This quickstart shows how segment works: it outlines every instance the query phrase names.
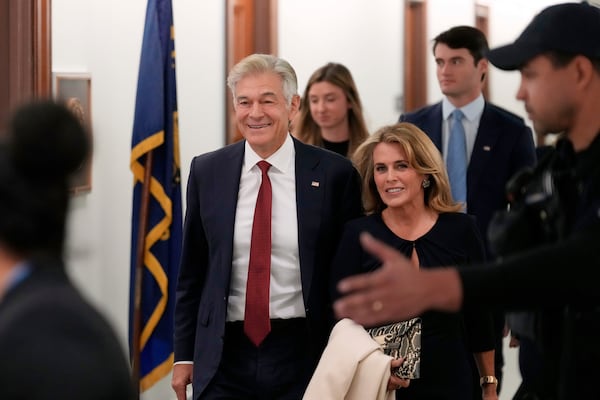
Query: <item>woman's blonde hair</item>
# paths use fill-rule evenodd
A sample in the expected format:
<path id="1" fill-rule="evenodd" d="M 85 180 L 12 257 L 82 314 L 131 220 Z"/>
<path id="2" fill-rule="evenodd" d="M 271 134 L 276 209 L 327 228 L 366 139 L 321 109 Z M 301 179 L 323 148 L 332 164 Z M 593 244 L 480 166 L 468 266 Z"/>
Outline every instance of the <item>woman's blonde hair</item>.
<path id="1" fill-rule="evenodd" d="M 386 206 L 379 194 L 374 179 L 374 168 L 373 153 L 376 146 L 380 143 L 396 143 L 400 145 L 405 153 L 409 164 L 415 171 L 426 176 L 429 181 L 429 186 L 424 188 L 425 194 L 424 198 L 426 206 L 439 213 L 459 211 L 462 206 L 453 201 L 447 172 L 439 150 L 426 134 L 414 124 L 404 122 L 382 127 L 359 146 L 352 158 L 362 178 L 363 205 L 368 214 L 381 212 Z"/>

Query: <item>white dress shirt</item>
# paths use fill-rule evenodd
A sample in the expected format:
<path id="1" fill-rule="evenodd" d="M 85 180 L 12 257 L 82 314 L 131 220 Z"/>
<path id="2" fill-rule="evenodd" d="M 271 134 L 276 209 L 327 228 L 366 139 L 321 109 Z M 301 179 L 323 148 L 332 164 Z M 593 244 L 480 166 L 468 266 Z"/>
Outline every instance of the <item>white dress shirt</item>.
<path id="1" fill-rule="evenodd" d="M 289 134 L 283 145 L 273 154 L 265 160 L 271 164 L 268 174 L 272 184 L 272 243 L 270 285 L 270 318 L 283 318 L 306 317 L 303 300 L 299 260 L 295 173 L 295 147 Z M 256 201 L 262 178 L 262 174 L 256 163 L 262 160 L 246 142 L 244 160 L 241 173 L 234 229 L 233 257 L 227 316 L 227 321 L 244 321 L 246 289 L 252 227 Z"/>

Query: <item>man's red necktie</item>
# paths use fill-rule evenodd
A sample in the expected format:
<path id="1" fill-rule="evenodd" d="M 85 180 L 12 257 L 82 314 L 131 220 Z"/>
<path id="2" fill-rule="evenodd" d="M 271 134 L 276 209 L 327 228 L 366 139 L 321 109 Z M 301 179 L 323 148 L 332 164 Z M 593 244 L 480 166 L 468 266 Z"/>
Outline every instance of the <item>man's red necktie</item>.
<path id="1" fill-rule="evenodd" d="M 250 340 L 258 347 L 270 331 L 269 295 L 271 255 L 271 224 L 272 192 L 271 183 L 267 173 L 271 165 L 264 160 L 257 163 L 262 172 L 262 180 L 259 190 L 256 205 L 252 229 L 251 244 L 247 282 L 244 327 L 244 331 Z"/>

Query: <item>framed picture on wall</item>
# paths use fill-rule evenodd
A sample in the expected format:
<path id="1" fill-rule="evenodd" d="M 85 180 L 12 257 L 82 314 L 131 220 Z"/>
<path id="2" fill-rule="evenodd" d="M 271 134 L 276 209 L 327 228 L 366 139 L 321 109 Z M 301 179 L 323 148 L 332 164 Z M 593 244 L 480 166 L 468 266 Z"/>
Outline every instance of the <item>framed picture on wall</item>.
<path id="1" fill-rule="evenodd" d="M 90 74 L 84 73 L 66 73 L 54 72 L 54 93 L 56 100 L 65 104 L 80 120 L 90 137 L 90 143 L 93 143 L 92 131 L 91 100 L 91 78 Z M 70 191 L 74 194 L 85 193 L 91 191 L 91 178 L 92 154 L 90 153 L 88 157 L 73 175 L 70 182 Z"/>

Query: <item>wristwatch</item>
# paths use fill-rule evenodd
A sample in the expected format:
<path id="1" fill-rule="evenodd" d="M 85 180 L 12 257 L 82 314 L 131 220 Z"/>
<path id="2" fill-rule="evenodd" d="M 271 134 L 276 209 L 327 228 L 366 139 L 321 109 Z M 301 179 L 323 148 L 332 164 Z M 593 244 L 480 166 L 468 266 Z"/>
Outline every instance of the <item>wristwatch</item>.
<path id="1" fill-rule="evenodd" d="M 489 384 L 493 384 L 497 385 L 498 383 L 498 381 L 496 377 L 494 376 L 482 376 L 480 379 L 480 386 L 483 386 Z"/>

